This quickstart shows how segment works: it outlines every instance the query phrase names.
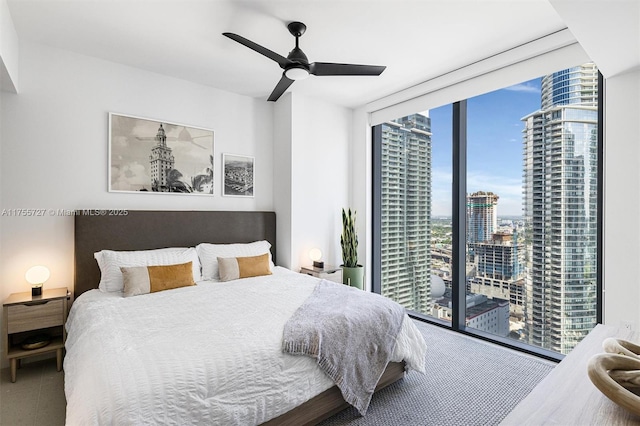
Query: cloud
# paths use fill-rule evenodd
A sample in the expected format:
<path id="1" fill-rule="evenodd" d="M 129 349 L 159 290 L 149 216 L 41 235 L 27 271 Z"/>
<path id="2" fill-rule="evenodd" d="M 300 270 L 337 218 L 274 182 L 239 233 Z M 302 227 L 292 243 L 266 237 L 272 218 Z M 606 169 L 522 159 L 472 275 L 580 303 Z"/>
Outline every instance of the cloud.
<path id="1" fill-rule="evenodd" d="M 111 171 L 111 190 L 132 191 L 138 191 L 143 188 L 150 189 L 151 183 L 151 179 L 144 166 L 134 161 L 134 162 L 118 167 L 112 166 Z"/>
<path id="2" fill-rule="evenodd" d="M 504 90 L 513 91 L 518 92 L 533 93 L 539 94 L 541 92 L 540 88 L 537 87 L 530 84 L 522 83 L 518 84 L 504 88 Z"/>

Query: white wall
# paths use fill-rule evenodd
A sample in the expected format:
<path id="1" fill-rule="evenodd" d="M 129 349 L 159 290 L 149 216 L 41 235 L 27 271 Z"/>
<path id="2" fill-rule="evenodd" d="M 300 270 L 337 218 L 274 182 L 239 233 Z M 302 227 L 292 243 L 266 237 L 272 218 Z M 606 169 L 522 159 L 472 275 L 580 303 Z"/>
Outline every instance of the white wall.
<path id="1" fill-rule="evenodd" d="M 67 209 L 98 208 L 196 210 L 273 210 L 273 108 L 269 103 L 180 80 L 32 43 L 20 43 L 20 94 L 2 93 L 2 110 L 0 177 L 2 184 L 2 208 L 7 209 Z M 214 158 L 215 196 L 204 196 L 116 193 L 107 192 L 108 115 L 109 111 L 213 129 L 215 147 Z M 30 290 L 24 279 L 24 272 L 34 264 L 46 264 L 52 273 L 45 287 L 73 286 L 73 217 L 52 216 L 47 213 L 42 217 L 0 216 L 0 277 L 2 298 L 13 292 Z M 221 197 L 221 156 L 223 152 L 255 156 L 255 198 Z"/>
<path id="2" fill-rule="evenodd" d="M 6 0 L 0 0 L 0 90 L 8 91 L 16 93 L 18 88 L 18 50 L 18 37 L 9 10 Z"/>
<path id="3" fill-rule="evenodd" d="M 294 140 L 292 162 L 292 228 L 294 237 L 292 241 L 292 259 L 295 269 L 310 263 L 307 252 L 315 246 L 321 249 L 326 264 L 341 265 L 341 251 L 339 241 L 342 229 L 341 218 L 341 209 L 349 207 L 349 176 L 352 165 L 362 159 L 350 157 L 352 110 L 298 95 L 293 97 L 293 128 Z"/>
<path id="4" fill-rule="evenodd" d="M 606 81 L 605 122 L 604 225 L 604 319 L 605 324 L 617 325 L 622 321 L 630 321 L 637 331 L 640 323 L 640 123 L 640 70 L 610 77 Z"/>
<path id="5" fill-rule="evenodd" d="M 0 89 L 0 166 L 2 163 L 2 138 L 3 128 L 2 124 L 3 122 L 2 115 L 1 110 L 2 112 L 2 107 L 4 92 Z M 0 173 L 0 212 L 2 211 L 4 204 L 3 200 L 2 183 L 2 173 Z M 2 259 L 3 253 L 2 246 L 3 248 L 3 231 L 0 223 L 0 259 Z M 0 265 L 0 275 L 2 270 L 1 263 Z M 4 291 L 0 296 L 4 297 Z"/>
<path id="6" fill-rule="evenodd" d="M 18 67 L 18 39 L 6 0 L 0 0 L 0 111 L 3 101 L 4 91 L 17 93 Z M 0 113 L 0 165 L 2 162 L 2 114 Z M 2 186 L 2 177 L 0 172 L 0 212 L 3 207 Z M 0 260 L 2 257 L 2 228 L 0 225 Z"/>
<path id="7" fill-rule="evenodd" d="M 274 104 L 274 147 L 273 170 L 273 200 L 276 216 L 277 264 L 290 269 L 292 256 L 291 248 L 292 232 L 291 226 L 292 204 L 291 188 L 292 176 L 292 114 L 292 104 L 291 93 L 286 93 Z"/>
<path id="8" fill-rule="evenodd" d="M 288 93 L 277 102 L 275 115 L 274 201 L 278 222 L 278 263 L 294 270 L 311 263 L 307 253 L 315 246 L 321 250 L 326 264 L 338 265 L 342 262 L 339 241 L 341 230 L 341 208 L 349 206 L 350 152 L 349 148 L 352 131 L 352 110 L 293 93 Z M 287 246 L 284 254 L 280 248 L 281 244 Z"/>

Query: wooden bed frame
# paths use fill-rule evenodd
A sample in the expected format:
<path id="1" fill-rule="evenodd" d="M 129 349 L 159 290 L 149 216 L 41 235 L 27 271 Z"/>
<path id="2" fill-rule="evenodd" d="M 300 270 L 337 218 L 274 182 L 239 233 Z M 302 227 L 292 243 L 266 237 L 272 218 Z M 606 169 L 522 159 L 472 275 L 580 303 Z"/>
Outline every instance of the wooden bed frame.
<path id="1" fill-rule="evenodd" d="M 77 212 L 75 218 L 75 277 L 74 297 L 78 297 L 86 291 L 97 288 L 100 278 L 100 272 L 93 254 L 103 249 L 116 250 L 141 250 L 171 247 L 193 247 L 202 242 L 222 244 L 233 243 L 246 243 L 267 239 L 271 244 L 272 258 L 276 265 L 276 220 L 274 212 L 222 211 L 162 211 L 90 210 Z M 334 386 L 303 404 L 280 416 L 265 423 L 267 425 L 313 425 L 335 414 L 349 406 L 342 397 L 338 388 Z M 404 363 L 390 363 L 380 380 L 376 390 L 383 388 L 404 377 Z"/>

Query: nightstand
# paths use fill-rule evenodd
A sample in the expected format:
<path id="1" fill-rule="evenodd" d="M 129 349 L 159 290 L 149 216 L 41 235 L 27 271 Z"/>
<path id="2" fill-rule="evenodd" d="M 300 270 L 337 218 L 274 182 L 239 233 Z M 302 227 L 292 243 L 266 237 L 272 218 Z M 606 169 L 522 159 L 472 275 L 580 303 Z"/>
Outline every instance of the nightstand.
<path id="1" fill-rule="evenodd" d="M 324 268 L 318 268 L 310 266 L 302 267 L 300 273 L 301 273 L 339 283 L 343 283 L 342 274 L 342 268 L 338 267 L 326 265 Z"/>
<path id="2" fill-rule="evenodd" d="M 32 296 L 31 292 L 13 293 L 3 302 L 3 334 L 5 355 L 10 362 L 11 370 L 11 382 L 16 382 L 16 370 L 22 358 L 55 351 L 58 371 L 62 371 L 62 362 L 63 350 L 66 338 L 66 332 L 64 325 L 66 321 L 68 308 L 68 288 L 54 288 L 56 289 L 45 290 L 41 296 Z M 50 342 L 44 346 L 39 347 L 37 336 L 48 335 Z M 25 349 L 22 345 L 37 346 L 32 349 Z"/>

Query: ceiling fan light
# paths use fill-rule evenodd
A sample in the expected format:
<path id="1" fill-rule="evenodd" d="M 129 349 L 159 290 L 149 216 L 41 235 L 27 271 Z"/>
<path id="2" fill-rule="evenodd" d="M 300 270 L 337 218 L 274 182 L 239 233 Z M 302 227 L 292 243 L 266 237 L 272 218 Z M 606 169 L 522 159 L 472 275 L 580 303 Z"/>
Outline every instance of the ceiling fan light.
<path id="1" fill-rule="evenodd" d="M 309 74 L 308 70 L 302 67 L 292 67 L 294 68 L 290 68 L 285 71 L 285 76 L 290 79 L 293 80 L 300 80 L 308 78 Z"/>

